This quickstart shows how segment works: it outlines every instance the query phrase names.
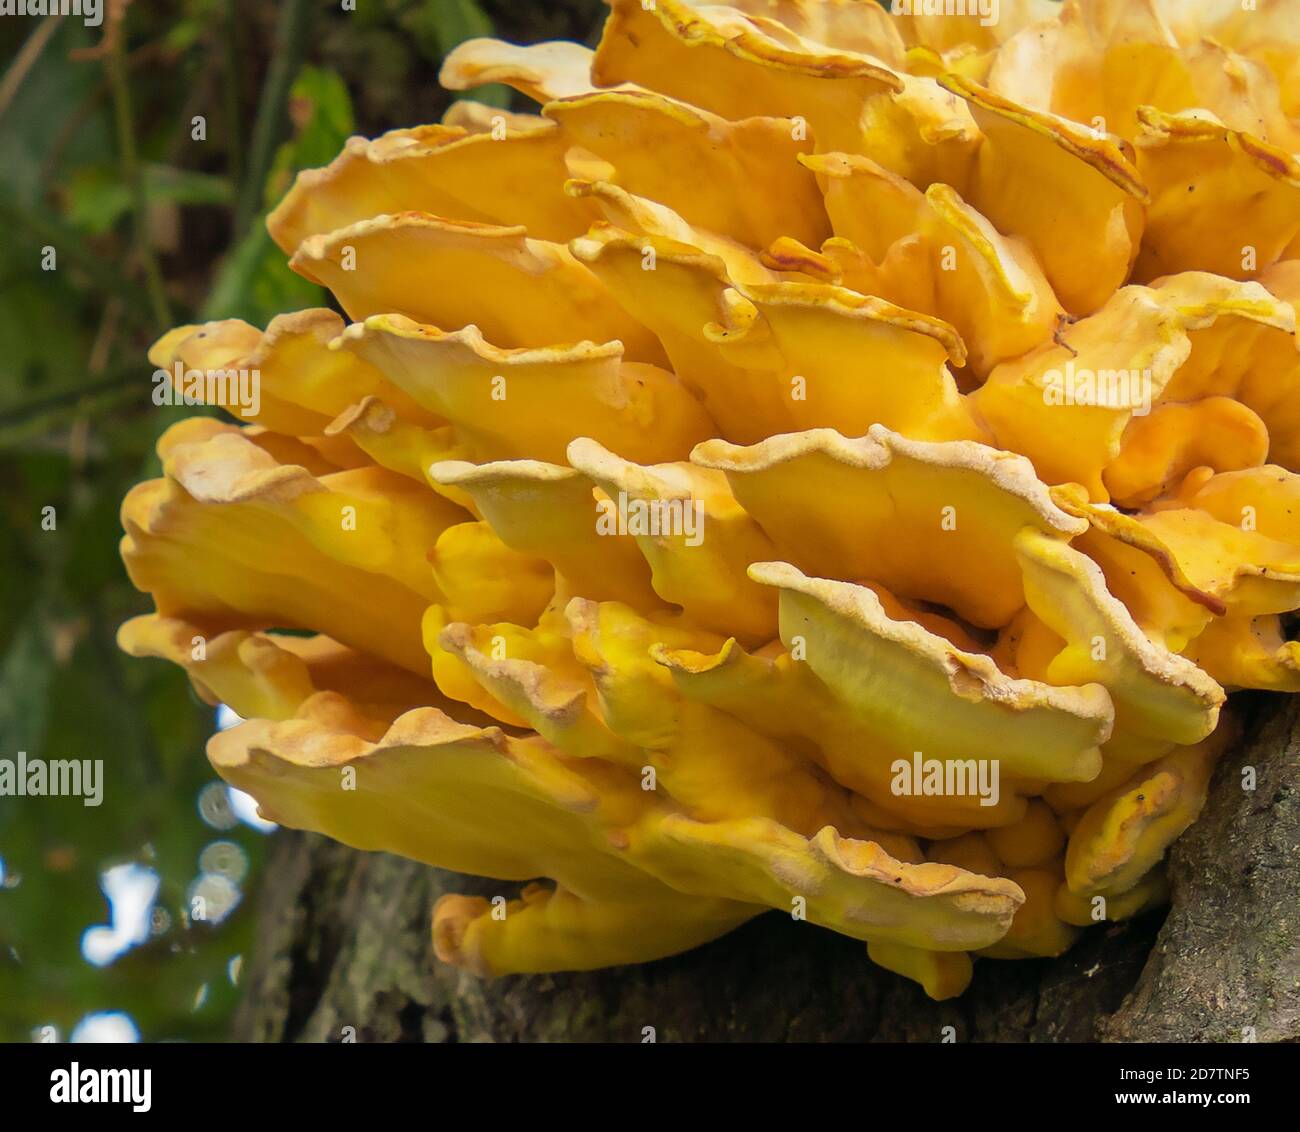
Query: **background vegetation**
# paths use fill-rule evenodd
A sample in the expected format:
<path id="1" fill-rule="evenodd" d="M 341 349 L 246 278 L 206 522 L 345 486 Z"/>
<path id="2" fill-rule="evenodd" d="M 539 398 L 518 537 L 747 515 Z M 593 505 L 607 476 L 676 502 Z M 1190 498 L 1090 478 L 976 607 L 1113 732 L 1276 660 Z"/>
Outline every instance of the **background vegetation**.
<path id="1" fill-rule="evenodd" d="M 251 934 L 249 889 L 256 884 L 266 835 L 238 818 L 201 753 L 217 721 L 179 672 L 160 662 L 129 661 L 113 645 L 117 625 L 150 606 L 130 585 L 117 557 L 119 501 L 133 483 L 157 472 L 153 443 L 177 410 L 154 407 L 146 348 L 170 325 L 233 316 L 262 326 L 279 311 L 328 304 L 326 293 L 291 273 L 263 230 L 263 215 L 301 168 L 327 163 L 347 136 L 440 119 L 449 98 L 435 83 L 440 59 L 456 42 L 491 32 L 522 43 L 558 37 L 592 41 L 603 15 L 600 0 L 346 0 L 286 0 L 272 5 L 243 0 L 106 0 L 103 26 L 88 29 L 80 18 L 12 16 L 0 19 L 0 521 L 0 758 L 103 759 L 104 803 L 89 809 L 76 798 L 0 798 L 0 1040 L 64 1040 L 73 1035 L 138 1034 L 143 1040 L 224 1038 Z M 204 923 L 189 915 L 196 892 L 215 910 Z M 509 91 L 493 88 L 474 96 L 508 106 Z M 116 1027 L 85 1028 L 85 1019 L 107 1011 Z"/>

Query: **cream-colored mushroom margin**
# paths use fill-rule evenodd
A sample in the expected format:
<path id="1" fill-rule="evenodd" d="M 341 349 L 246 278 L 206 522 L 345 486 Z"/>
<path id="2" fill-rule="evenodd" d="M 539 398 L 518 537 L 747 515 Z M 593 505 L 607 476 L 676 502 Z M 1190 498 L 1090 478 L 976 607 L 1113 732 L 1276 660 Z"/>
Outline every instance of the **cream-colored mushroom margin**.
<path id="1" fill-rule="evenodd" d="M 872 425 L 865 437 L 850 439 L 829 428 L 776 436 L 746 448 L 713 439 L 695 447 L 691 462 L 725 473 L 738 501 L 772 539 L 781 557 L 825 577 L 879 581 L 898 596 L 941 603 L 979 626 L 1004 626 L 1024 605 L 1023 577 L 1011 543 L 1018 531 L 1030 526 L 1050 536 L 1068 538 L 1087 530 L 1086 522 L 1058 507 L 1026 458 L 969 441 L 931 442 L 909 440 L 881 425 Z"/>
<path id="2" fill-rule="evenodd" d="M 591 210 L 560 191 L 567 172 L 565 156 L 570 144 L 557 126 L 544 120 L 524 130 L 507 128 L 503 116 L 501 130 L 477 134 L 442 125 L 391 131 L 376 139 L 350 138 L 341 153 L 326 167 L 299 172 L 289 192 L 267 218 L 268 231 L 281 249 L 291 255 L 308 236 L 326 233 L 378 215 L 415 211 L 490 224 L 522 224 L 537 238 L 565 240 L 586 229 L 592 218 Z"/>
<path id="3" fill-rule="evenodd" d="M 863 585 L 807 576 L 787 562 L 757 562 L 748 571 L 755 581 L 779 590 L 781 638 L 787 649 L 799 648 L 810 669 L 848 709 L 855 724 L 874 737 L 884 750 L 922 753 L 926 756 L 1001 760 L 1011 774 L 1087 781 L 1101 768 L 1098 746 L 1108 738 L 1112 716 L 1109 696 L 1097 683 L 1069 687 L 1007 677 L 990 657 L 961 650 L 912 621 L 895 620 L 886 615 L 878 595 Z"/>
<path id="4" fill-rule="evenodd" d="M 393 312 L 436 327 L 478 325 L 487 339 L 500 347 L 538 347 L 586 340 L 621 341 L 628 358 L 660 364 L 664 353 L 652 333 L 627 314 L 563 245 L 529 237 L 524 226 L 502 226 L 446 219 L 416 211 L 373 217 L 303 240 L 289 262 L 292 270 L 331 290 L 353 321 Z"/>
<path id="5" fill-rule="evenodd" d="M 513 880 L 552 877 L 565 891 L 593 904 L 644 905 L 630 944 L 625 917 L 598 914 L 585 921 L 596 938 L 581 935 L 581 917 L 564 925 L 577 936 L 555 966 L 596 965 L 647 959 L 695 945 L 769 906 L 789 911 L 797 897 L 806 905 L 808 920 L 856 937 L 945 952 L 987 946 L 1003 935 L 1022 897 L 1016 884 L 936 863 L 907 864 L 890 857 L 879 845 L 841 837 L 828 827 L 809 840 L 763 818 L 702 823 L 673 812 L 640 787 L 638 777 L 594 760 L 564 760 L 541 738 L 512 739 L 500 731 L 457 724 L 435 709 L 418 709 L 402 715 L 376 743 L 320 719 L 339 716 L 326 692 L 305 703 L 301 718 L 281 722 L 249 721 L 211 738 L 208 756 L 223 778 L 257 798 L 265 816 L 289 827 L 312 829 L 359 848 L 388 851 L 444 868 Z M 445 954 L 464 955 L 465 906 L 451 906 L 456 925 L 438 924 Z M 537 970 L 549 946 L 525 950 L 527 970 Z M 493 955 L 487 942 L 472 955 Z"/>

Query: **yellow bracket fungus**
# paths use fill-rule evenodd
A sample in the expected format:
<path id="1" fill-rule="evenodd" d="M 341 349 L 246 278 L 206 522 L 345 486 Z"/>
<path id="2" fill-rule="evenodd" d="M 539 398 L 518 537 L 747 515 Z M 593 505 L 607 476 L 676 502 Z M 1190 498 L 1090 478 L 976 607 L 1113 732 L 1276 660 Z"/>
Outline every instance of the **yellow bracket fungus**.
<path id="1" fill-rule="evenodd" d="M 1240 688 L 1300 692 L 1300 346 L 1300 35 L 1279 2 L 1248 12 L 1209 0 L 1005 0 L 998 22 L 829 0 L 738 0 L 731 6 L 613 0 L 600 44 L 464 42 L 444 62 L 445 87 L 511 84 L 536 112 L 457 101 L 442 122 L 350 141 L 325 169 L 303 171 L 267 223 L 294 270 L 331 290 L 339 309 L 284 313 L 263 330 L 233 319 L 171 330 L 151 350 L 160 400 L 212 403 L 232 417 L 181 420 L 159 440 L 162 477 L 135 487 L 122 504 L 125 566 L 156 608 L 121 627 L 122 649 L 182 666 L 203 700 L 246 718 L 208 743 L 211 764 L 278 823 L 502 882 L 499 896 L 445 896 L 432 912 L 434 953 L 481 976 L 602 967 L 677 954 L 769 911 L 860 940 L 868 959 L 944 999 L 962 993 L 983 961 L 1061 955 L 1090 923 L 1126 919 L 1169 900 L 1165 851 L 1196 818 L 1237 734 L 1226 695 Z"/>

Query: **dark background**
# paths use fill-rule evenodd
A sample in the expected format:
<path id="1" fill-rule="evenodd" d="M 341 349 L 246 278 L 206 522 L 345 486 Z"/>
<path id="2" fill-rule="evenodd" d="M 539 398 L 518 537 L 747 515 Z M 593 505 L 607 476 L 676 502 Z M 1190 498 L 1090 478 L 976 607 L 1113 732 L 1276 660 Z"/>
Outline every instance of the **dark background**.
<path id="1" fill-rule="evenodd" d="M 0 17 L 0 680 L 0 758 L 103 759 L 104 799 L 96 809 L 75 798 L 0 798 L 0 1041 L 139 1036 L 143 1040 L 225 1038 L 252 936 L 252 905 L 267 836 L 240 819 L 202 754 L 216 721 L 180 672 L 158 661 L 134 661 L 116 651 L 115 628 L 150 603 L 132 588 L 117 557 L 119 501 L 133 483 L 158 472 L 152 445 L 178 410 L 154 407 L 146 349 L 170 325 L 237 316 L 262 327 L 277 312 L 328 304 L 326 293 L 289 272 L 261 221 L 298 169 L 327 163 L 349 136 L 439 120 L 450 98 L 435 82 L 441 58 L 456 42 L 487 33 L 522 43 L 561 37 L 594 43 L 605 10 L 598 0 L 357 0 L 351 12 L 338 0 L 186 0 L 180 3 L 104 1 L 102 26 L 87 28 L 80 17 Z M 474 98 L 526 110 L 505 88 L 485 88 Z M 196 893 L 207 900 L 208 919 L 198 923 L 190 914 Z M 192 138 L 195 115 L 205 118 L 206 139 Z M 54 248 L 55 270 L 42 270 L 44 248 Z M 41 526 L 46 507 L 54 508 L 54 530 Z"/>

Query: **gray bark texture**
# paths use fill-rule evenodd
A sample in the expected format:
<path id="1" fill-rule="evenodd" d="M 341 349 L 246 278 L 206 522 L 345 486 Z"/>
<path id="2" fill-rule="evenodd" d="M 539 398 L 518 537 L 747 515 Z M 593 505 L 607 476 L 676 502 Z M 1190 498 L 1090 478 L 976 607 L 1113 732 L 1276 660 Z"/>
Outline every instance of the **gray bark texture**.
<path id="1" fill-rule="evenodd" d="M 959 999 L 936 1004 L 910 983 L 869 963 L 862 944 L 773 912 L 716 942 L 681 956 L 636 967 L 484 981 L 438 963 L 431 954 L 430 919 L 433 902 L 446 891 L 513 895 L 501 882 L 462 877 L 382 854 L 357 852 L 312 834 L 283 830 L 275 837 L 261 891 L 257 948 L 232 1036 L 243 1041 L 475 1042 L 480 1041 L 642 1042 L 650 1026 L 657 1041 L 939 1041 L 951 1025 L 958 1041 L 1300 1041 L 1300 698 L 1255 696 L 1243 702 L 1252 721 L 1243 742 L 1219 764 L 1205 811 L 1171 851 L 1172 908 L 1128 922 L 1094 927 L 1066 955 L 1051 961 L 980 961 L 971 988 Z M 1245 767 L 1254 767 L 1255 790 L 1242 789 Z"/>

